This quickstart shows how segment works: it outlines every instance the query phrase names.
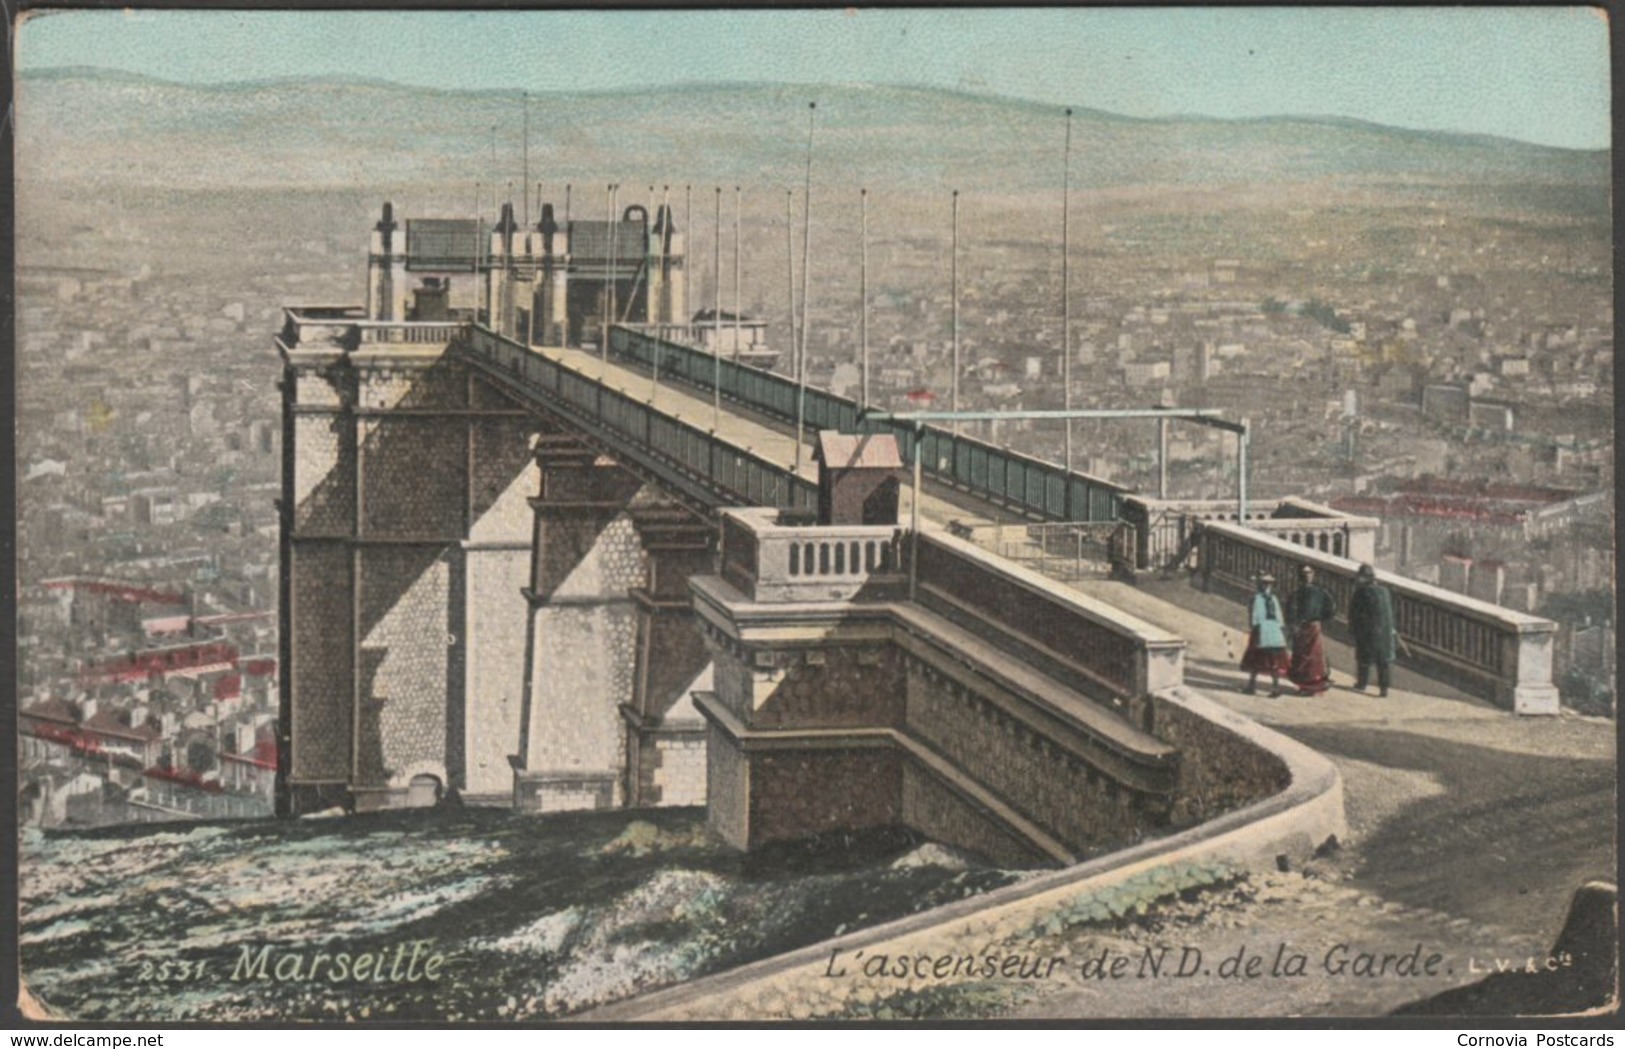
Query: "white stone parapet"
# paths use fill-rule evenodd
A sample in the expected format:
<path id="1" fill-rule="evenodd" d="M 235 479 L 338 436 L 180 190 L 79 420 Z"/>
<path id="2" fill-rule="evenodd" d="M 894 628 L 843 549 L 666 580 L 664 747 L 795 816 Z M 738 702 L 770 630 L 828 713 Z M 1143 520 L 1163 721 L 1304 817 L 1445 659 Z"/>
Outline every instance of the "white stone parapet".
<path id="1" fill-rule="evenodd" d="M 1381 571 L 1377 579 L 1391 591 L 1396 629 L 1403 646 L 1401 660 L 1414 657 L 1440 670 L 1462 676 L 1470 691 L 1481 691 L 1521 715 L 1556 715 L 1560 701 L 1553 680 L 1554 622 Z M 1300 565 L 1315 567 L 1318 582 L 1332 592 L 1342 617 L 1346 614 L 1360 561 L 1327 553 L 1258 531 L 1251 522 L 1246 528 L 1222 521 L 1203 524 L 1200 555 L 1203 578 L 1250 591 L 1256 574 L 1267 571 L 1289 582 Z"/>
<path id="2" fill-rule="evenodd" d="M 900 546 L 901 530 L 891 526 L 809 526 L 779 524 L 780 512 L 769 508 L 723 509 L 723 576 L 755 602 L 768 603 L 853 600 L 878 587 L 891 597 L 905 581 Z"/>
<path id="3" fill-rule="evenodd" d="M 447 344 L 467 323 L 461 320 L 423 322 L 368 320 L 364 306 L 306 306 L 284 308 L 284 324 L 279 336 L 284 349 L 291 351 L 349 351 L 363 344 Z"/>

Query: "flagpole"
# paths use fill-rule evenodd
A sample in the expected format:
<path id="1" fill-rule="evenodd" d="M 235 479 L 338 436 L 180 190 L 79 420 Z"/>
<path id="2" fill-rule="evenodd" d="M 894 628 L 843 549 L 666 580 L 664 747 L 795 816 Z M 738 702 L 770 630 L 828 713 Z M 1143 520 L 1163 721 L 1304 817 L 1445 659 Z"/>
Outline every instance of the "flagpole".
<path id="1" fill-rule="evenodd" d="M 869 407 L 869 336 L 868 255 L 867 188 L 860 190 L 861 225 L 860 244 L 860 346 L 861 362 L 860 407 L 865 408 Z"/>
<path id="2" fill-rule="evenodd" d="M 959 385 L 960 381 L 959 302 L 958 279 L 958 232 L 959 190 L 952 191 L 952 228 L 951 249 L 952 263 L 951 267 L 952 281 L 951 304 L 952 330 L 951 343 L 952 349 L 951 410 L 957 413 L 960 409 Z M 960 424 L 955 420 L 953 430 L 957 435 Z"/>
<path id="3" fill-rule="evenodd" d="M 742 322 L 741 267 L 741 187 L 735 186 L 734 244 L 734 279 L 735 333 L 734 360 L 738 360 L 740 354 Z"/>
<path id="4" fill-rule="evenodd" d="M 1063 219 L 1062 286 L 1063 328 L 1061 341 L 1063 398 L 1063 410 L 1070 411 L 1072 406 L 1070 331 L 1069 230 L 1069 190 L 1071 125 L 1072 109 L 1067 107 L 1063 173 Z M 1073 420 L 1069 418 L 1065 422 L 1064 461 L 1065 469 L 1070 473 L 1073 466 Z"/>
<path id="5" fill-rule="evenodd" d="M 722 189 L 719 185 L 715 191 L 714 234 L 713 252 L 714 258 L 713 359 L 713 432 L 720 427 L 720 384 L 721 290 L 720 246 L 721 242 L 721 209 Z"/>
<path id="6" fill-rule="evenodd" d="M 808 345 L 810 278 L 810 230 L 812 149 L 816 101 L 809 103 L 809 125 L 806 158 L 804 196 L 804 222 L 802 284 L 802 311 L 799 360 L 797 380 L 796 443 L 795 470 L 799 476 L 803 455 Z"/>

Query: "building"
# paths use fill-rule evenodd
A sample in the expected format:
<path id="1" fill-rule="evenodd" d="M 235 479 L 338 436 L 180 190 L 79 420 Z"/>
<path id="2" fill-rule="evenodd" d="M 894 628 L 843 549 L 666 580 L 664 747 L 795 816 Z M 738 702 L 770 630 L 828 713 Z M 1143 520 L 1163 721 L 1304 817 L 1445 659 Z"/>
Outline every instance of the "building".
<path id="1" fill-rule="evenodd" d="M 558 223 L 552 203 L 545 203 L 535 227 L 523 228 L 516 221 L 512 204 L 504 204 L 495 226 L 475 218 L 426 218 L 395 220 L 392 205 L 386 202 L 370 241 L 367 320 L 442 322 L 474 316 L 505 335 L 547 345 L 596 345 L 608 323 L 675 324 L 687 316 L 683 234 L 677 231 L 669 207 L 661 205 L 651 223 L 647 208 L 633 203 L 612 219 L 572 219 L 566 202 L 564 223 Z"/>
<path id="2" fill-rule="evenodd" d="M 720 352 L 727 357 L 758 354 L 766 350 L 766 338 L 767 322 L 725 310 L 704 309 L 695 313 L 691 319 L 690 332 L 695 343 L 708 352 Z"/>

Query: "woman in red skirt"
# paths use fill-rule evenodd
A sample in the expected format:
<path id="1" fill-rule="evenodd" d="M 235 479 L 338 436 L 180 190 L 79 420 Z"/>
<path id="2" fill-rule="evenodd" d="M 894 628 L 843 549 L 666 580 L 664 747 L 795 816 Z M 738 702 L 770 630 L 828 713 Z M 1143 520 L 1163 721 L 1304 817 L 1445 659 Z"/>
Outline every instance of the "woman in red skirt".
<path id="1" fill-rule="evenodd" d="M 1329 592 L 1315 582 L 1314 568 L 1305 564 L 1299 570 L 1299 585 L 1288 602 L 1293 629 L 1289 676 L 1301 695 L 1309 696 L 1326 692 L 1331 682 L 1322 637 L 1323 623 L 1330 622 L 1335 616 L 1334 602 Z"/>
<path id="2" fill-rule="evenodd" d="M 1250 629 L 1248 645 L 1241 661 L 1241 667 L 1249 672 L 1248 683 L 1243 692 L 1254 695 L 1259 673 L 1266 672 L 1270 675 L 1272 685 L 1271 696 L 1280 696 L 1279 678 L 1289 670 L 1290 662 L 1285 633 L 1285 626 L 1280 601 L 1273 591 L 1274 577 L 1267 572 L 1257 577 L 1257 589 L 1250 603 Z"/>

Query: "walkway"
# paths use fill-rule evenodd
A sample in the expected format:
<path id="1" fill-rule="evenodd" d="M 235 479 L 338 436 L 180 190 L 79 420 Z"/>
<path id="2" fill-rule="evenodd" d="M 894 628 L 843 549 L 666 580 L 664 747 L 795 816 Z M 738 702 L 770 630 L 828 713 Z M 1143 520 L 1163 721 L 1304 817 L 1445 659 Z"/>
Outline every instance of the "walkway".
<path id="1" fill-rule="evenodd" d="M 1314 698 L 1241 694 L 1247 676 L 1237 666 L 1245 640 L 1242 605 L 1199 591 L 1180 578 L 1137 585 L 1094 579 L 1073 586 L 1188 639 L 1186 681 L 1214 699 L 1331 757 L 1343 773 L 1352 840 L 1344 863 L 1358 884 L 1387 899 L 1485 923 L 1555 936 L 1573 892 L 1586 877 L 1613 876 L 1615 864 L 1615 726 L 1608 720 L 1564 714 L 1556 718 L 1519 718 L 1433 678 L 1397 666 L 1389 697 L 1352 691 L 1353 656 L 1348 644 L 1327 640 L 1335 687 Z"/>

